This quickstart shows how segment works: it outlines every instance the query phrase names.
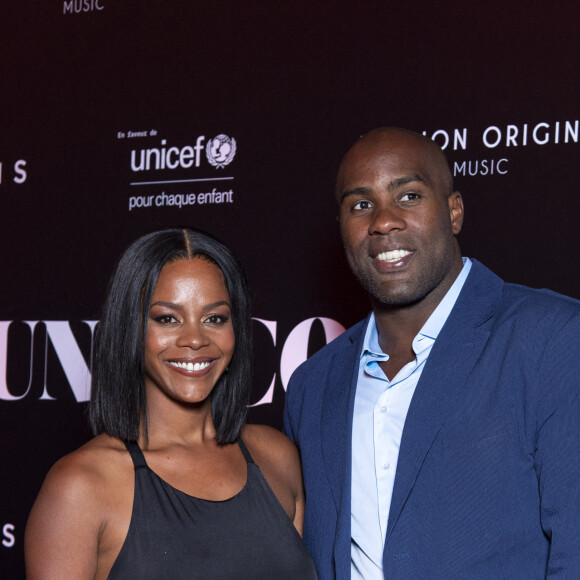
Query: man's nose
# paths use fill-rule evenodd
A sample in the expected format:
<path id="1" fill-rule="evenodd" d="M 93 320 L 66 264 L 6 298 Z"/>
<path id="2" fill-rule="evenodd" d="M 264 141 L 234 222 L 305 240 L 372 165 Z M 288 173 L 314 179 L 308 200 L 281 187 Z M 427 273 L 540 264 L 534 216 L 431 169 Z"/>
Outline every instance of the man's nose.
<path id="1" fill-rule="evenodd" d="M 374 212 L 369 227 L 369 235 L 378 234 L 383 235 L 391 233 L 394 230 L 402 230 L 406 228 L 406 223 L 402 215 L 400 210 L 391 206 L 385 206 L 381 207 L 377 207 Z"/>

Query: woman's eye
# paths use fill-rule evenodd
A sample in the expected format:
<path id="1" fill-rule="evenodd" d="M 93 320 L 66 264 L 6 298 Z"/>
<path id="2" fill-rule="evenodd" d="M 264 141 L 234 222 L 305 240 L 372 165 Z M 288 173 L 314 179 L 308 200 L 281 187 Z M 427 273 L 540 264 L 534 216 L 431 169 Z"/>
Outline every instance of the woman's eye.
<path id="1" fill-rule="evenodd" d="M 215 314 L 210 316 L 206 319 L 206 323 L 210 323 L 208 324 L 213 325 L 219 326 L 223 325 L 229 320 L 229 316 Z"/>
<path id="2" fill-rule="evenodd" d="M 171 315 L 167 315 L 163 314 L 165 315 L 161 315 L 154 317 L 154 321 L 160 324 L 169 324 L 175 321 L 175 318 Z"/>

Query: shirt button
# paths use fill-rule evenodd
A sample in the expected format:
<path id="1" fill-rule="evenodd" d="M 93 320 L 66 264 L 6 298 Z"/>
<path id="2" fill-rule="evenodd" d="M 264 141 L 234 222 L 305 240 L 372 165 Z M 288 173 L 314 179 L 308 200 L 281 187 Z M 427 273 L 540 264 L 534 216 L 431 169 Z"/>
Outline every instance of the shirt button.
<path id="1" fill-rule="evenodd" d="M 381 414 L 382 413 L 386 413 L 387 412 L 387 408 L 386 405 L 382 405 L 384 406 L 381 406 L 379 410 Z"/>
<path id="2" fill-rule="evenodd" d="M 386 461 L 383 464 L 383 469 L 388 470 L 390 467 L 390 462 Z"/>

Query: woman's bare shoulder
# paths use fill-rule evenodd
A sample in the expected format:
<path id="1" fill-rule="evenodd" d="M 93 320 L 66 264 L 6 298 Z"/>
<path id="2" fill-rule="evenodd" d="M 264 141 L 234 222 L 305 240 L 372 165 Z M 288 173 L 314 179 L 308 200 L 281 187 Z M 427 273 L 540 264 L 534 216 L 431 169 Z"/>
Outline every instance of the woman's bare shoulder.
<path id="1" fill-rule="evenodd" d="M 265 452 L 269 450 L 273 452 L 293 455 L 297 455 L 297 451 L 293 442 L 285 435 L 277 429 L 264 425 L 248 424 L 244 426 L 242 433 L 242 438 L 246 444 L 253 445 Z"/>
<path id="2" fill-rule="evenodd" d="M 105 496 L 111 493 L 118 487 L 119 480 L 127 473 L 131 461 L 124 444 L 117 439 L 106 435 L 99 435 L 78 449 L 70 453 L 59 460 L 52 466 L 46 477 L 39 496 L 39 500 L 48 500 L 61 506 L 65 503 L 71 506 L 87 503 L 87 499 L 91 497 L 91 504 L 97 496 Z"/>
<path id="3" fill-rule="evenodd" d="M 249 424 L 244 427 L 242 434 L 242 439 L 247 446 L 255 462 L 262 468 L 266 467 L 273 470 L 289 482 L 301 479 L 301 469 L 299 453 L 293 442 L 285 435 L 270 426 Z"/>
<path id="4" fill-rule="evenodd" d="M 128 526 L 133 488 L 132 484 L 133 472 L 130 456 L 121 442 L 106 435 L 101 435 L 56 462 L 47 475 L 29 516 L 25 533 L 25 546 L 27 577 L 32 579 L 50 577 L 94 577 L 104 531 L 109 530 L 112 521 L 114 530 L 122 528 L 121 535 Z M 114 539 L 119 545 L 123 540 Z"/>
<path id="5" fill-rule="evenodd" d="M 298 532 L 302 535 L 302 530 L 304 514 L 304 495 L 300 457 L 297 449 L 291 440 L 283 434 L 275 429 L 261 425 L 246 425 L 242 433 L 242 438 L 267 481 L 288 516 L 293 522 Z"/>
<path id="6" fill-rule="evenodd" d="M 98 480 L 102 483 L 102 479 L 109 479 L 120 468 L 126 467 L 130 458 L 123 443 L 114 437 L 103 434 L 92 439 L 76 450 L 63 457 L 55 463 L 49 472 L 47 479 L 58 479 L 60 484 L 69 479 L 71 484 L 89 484 L 93 481 Z"/>

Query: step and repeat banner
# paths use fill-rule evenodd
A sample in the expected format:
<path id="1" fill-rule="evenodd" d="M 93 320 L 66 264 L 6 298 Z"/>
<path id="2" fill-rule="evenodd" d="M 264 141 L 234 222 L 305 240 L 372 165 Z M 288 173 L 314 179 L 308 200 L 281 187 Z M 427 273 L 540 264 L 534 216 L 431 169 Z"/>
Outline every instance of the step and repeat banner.
<path id="1" fill-rule="evenodd" d="M 251 420 L 280 427 L 285 391 L 291 372 L 306 358 L 366 314 L 369 302 L 349 271 L 342 254 L 333 195 L 335 171 L 342 155 L 359 135 L 379 125 L 398 125 L 426 133 L 445 149 L 466 206 L 466 220 L 460 241 L 464 254 L 478 259 L 508 281 L 553 289 L 580 299 L 579 249 L 580 113 L 578 9 L 574 2 L 487 3 L 476 9 L 466 2 L 383 2 L 337 3 L 122 0 L 46 0 L 35 2 L 6 1 L 0 11 L 0 218 L 1 270 L 0 299 L 0 578 L 23 578 L 23 534 L 28 512 L 50 465 L 91 437 L 86 425 L 93 337 L 109 277 L 121 252 L 140 235 L 167 226 L 190 226 L 212 233 L 232 248 L 246 267 L 252 289 L 255 351 Z"/>

